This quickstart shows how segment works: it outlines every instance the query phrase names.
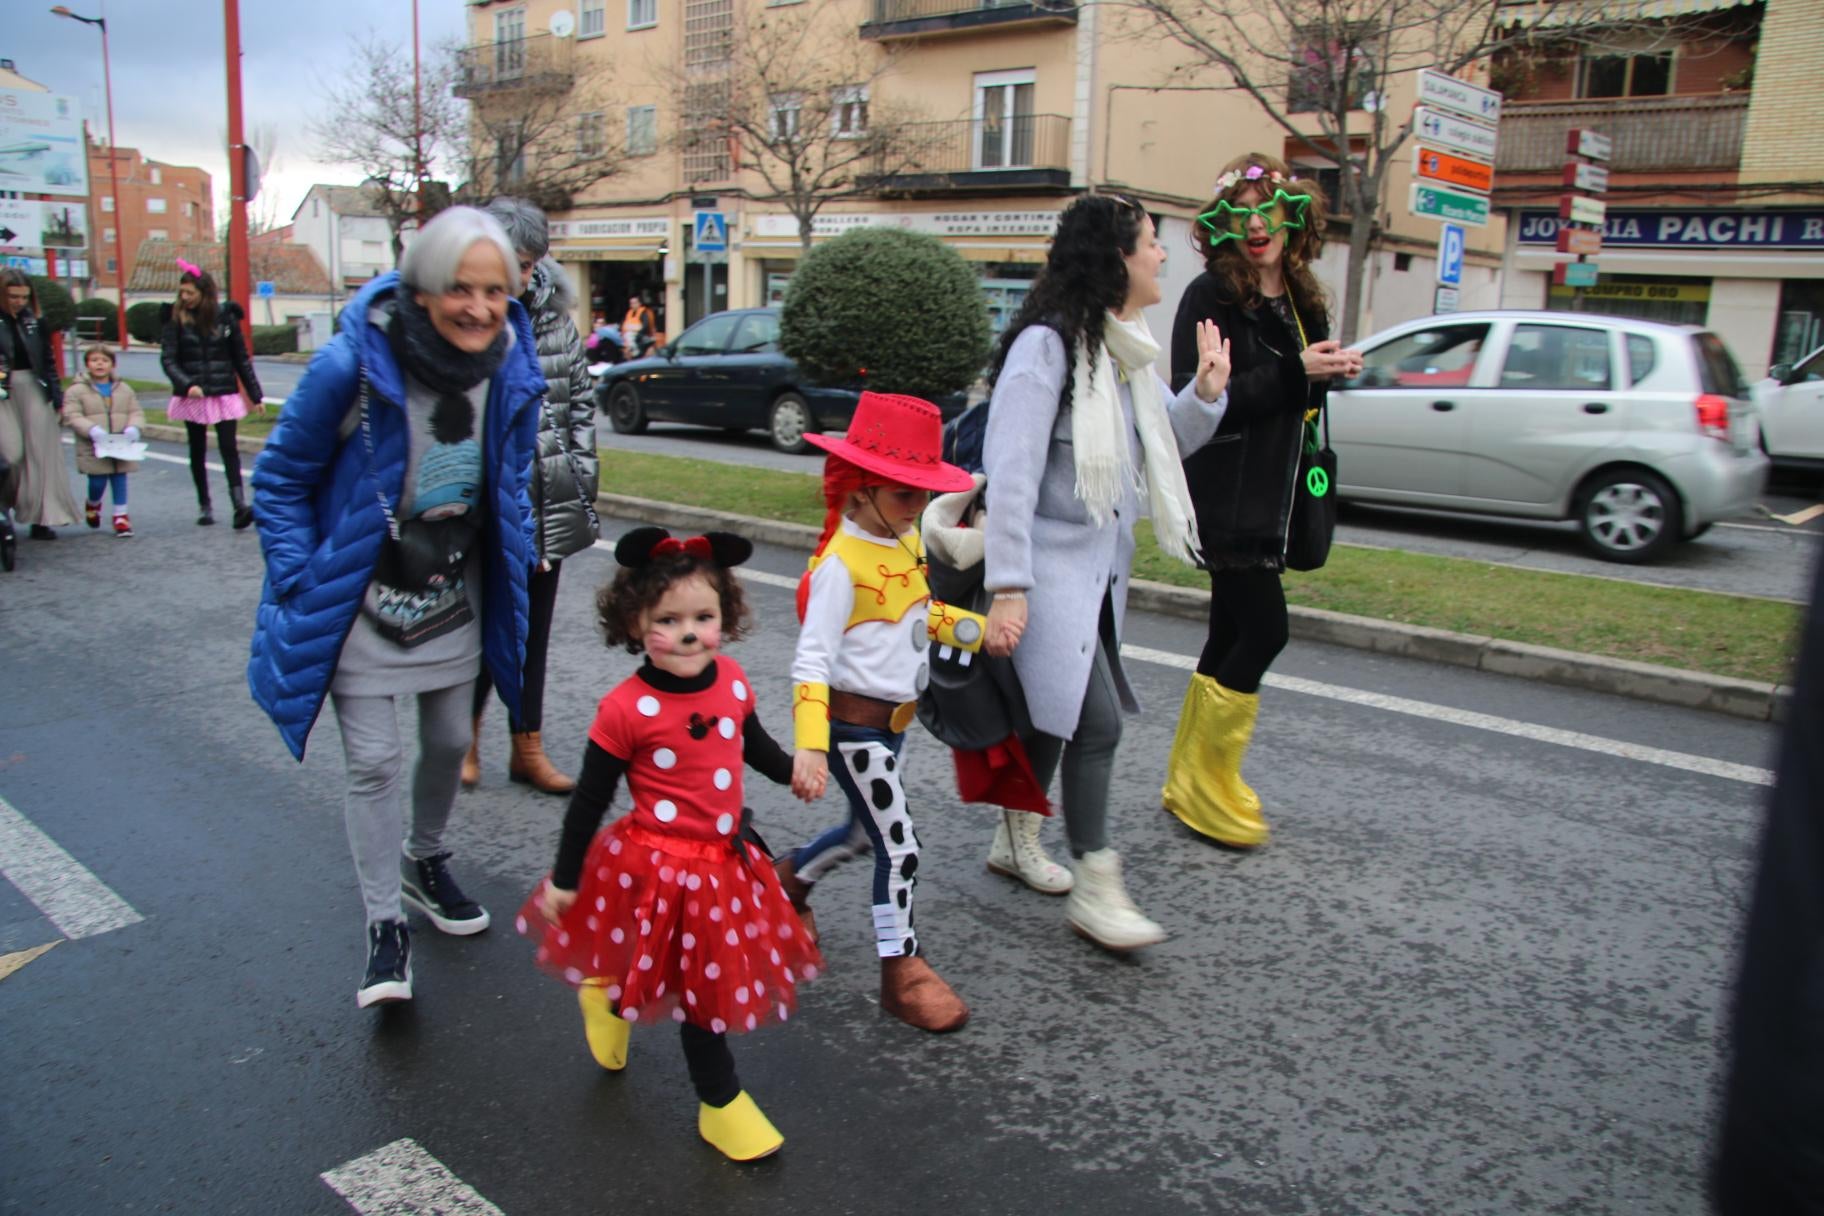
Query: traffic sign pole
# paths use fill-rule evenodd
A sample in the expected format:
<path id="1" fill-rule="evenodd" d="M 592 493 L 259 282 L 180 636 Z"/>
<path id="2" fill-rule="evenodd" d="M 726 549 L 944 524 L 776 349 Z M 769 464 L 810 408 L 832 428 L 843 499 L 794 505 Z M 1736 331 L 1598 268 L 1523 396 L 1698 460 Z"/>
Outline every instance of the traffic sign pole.
<path id="1" fill-rule="evenodd" d="M 1606 219 L 1606 203 L 1594 196 L 1605 192 L 1609 184 L 1609 169 L 1590 162 L 1608 159 L 1613 147 L 1609 137 L 1593 130 L 1573 129 L 1567 133 L 1566 147 L 1567 159 L 1562 179 L 1567 192 L 1561 197 L 1559 213 L 1562 222 L 1557 241 L 1558 252 L 1576 255 L 1576 261 L 1555 263 L 1552 283 L 1573 288 L 1571 311 L 1582 311 L 1585 288 L 1596 286 L 1599 272 L 1597 264 L 1587 259 L 1600 250 L 1602 227 Z"/>

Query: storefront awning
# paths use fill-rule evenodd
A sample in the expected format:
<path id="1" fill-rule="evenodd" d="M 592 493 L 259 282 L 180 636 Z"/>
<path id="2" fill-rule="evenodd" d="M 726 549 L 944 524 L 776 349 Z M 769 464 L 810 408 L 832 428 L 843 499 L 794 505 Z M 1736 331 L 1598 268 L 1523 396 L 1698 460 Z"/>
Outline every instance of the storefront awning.
<path id="1" fill-rule="evenodd" d="M 1658 20 L 1728 9 L 1758 3 L 1762 0 L 1525 0 L 1521 2 L 1504 4 L 1497 20 L 1501 26 L 1512 28 L 1549 28 L 1599 22 L 1612 22 L 1632 20 Z"/>
<path id="2" fill-rule="evenodd" d="M 645 262 L 655 260 L 661 256 L 661 250 L 657 245 L 647 246 L 606 246 L 598 247 L 572 244 L 558 245 L 551 246 L 551 255 L 561 262 L 626 261 Z"/>

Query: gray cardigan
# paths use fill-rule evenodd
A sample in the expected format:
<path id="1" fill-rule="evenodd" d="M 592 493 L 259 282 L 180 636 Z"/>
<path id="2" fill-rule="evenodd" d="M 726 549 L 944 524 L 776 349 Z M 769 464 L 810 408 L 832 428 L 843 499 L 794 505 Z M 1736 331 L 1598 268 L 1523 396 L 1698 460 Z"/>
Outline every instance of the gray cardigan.
<path id="1" fill-rule="evenodd" d="M 1035 728 L 1066 740 L 1075 734 L 1092 666 L 1103 594 L 1111 596 L 1118 638 L 1121 630 L 1135 545 L 1133 526 L 1146 505 L 1138 488 L 1127 486 L 1112 518 L 1095 526 L 1076 495 L 1071 415 L 1059 406 L 1070 360 L 1061 337 L 1049 327 L 1033 325 L 1014 340 L 993 393 L 983 446 L 989 498 L 986 528 L 985 586 L 992 590 L 1026 590 L 1029 618 L 1013 659 Z M 1227 394 L 1212 405 L 1196 397 L 1194 380 L 1175 396 L 1155 371 L 1158 392 L 1167 409 L 1181 455 L 1198 449 L 1214 434 L 1226 408 Z M 1129 387 L 1122 379 L 1118 389 L 1134 463 L 1139 466 L 1141 450 Z M 1111 670 L 1125 709 L 1136 713 L 1139 707 L 1115 654 Z"/>

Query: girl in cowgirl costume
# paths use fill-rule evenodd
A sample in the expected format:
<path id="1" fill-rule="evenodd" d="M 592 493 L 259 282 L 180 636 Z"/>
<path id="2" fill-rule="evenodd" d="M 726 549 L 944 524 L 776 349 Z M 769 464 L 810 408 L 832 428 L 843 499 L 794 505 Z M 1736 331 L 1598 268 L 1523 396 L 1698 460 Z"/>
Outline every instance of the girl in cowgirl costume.
<path id="1" fill-rule="evenodd" d="M 752 555 L 750 542 L 726 532 L 680 540 L 651 526 L 630 531 L 615 547 L 620 573 L 596 598 L 605 638 L 648 661 L 601 700 L 550 878 L 523 908 L 516 926 L 538 944 L 537 962 L 577 987 L 588 1043 L 598 1064 L 613 1071 L 625 1067 L 630 1025 L 671 1020 L 678 1022 L 688 1069 L 700 1099 L 699 1132 L 733 1161 L 753 1160 L 776 1151 L 784 1140 L 739 1084 L 725 1035 L 786 1019 L 795 1007 L 795 985 L 819 971 L 823 960 L 782 890 L 742 807 L 741 769 L 745 762 L 781 785 L 791 781 L 792 761 L 762 728 L 754 712 L 752 687 L 741 667 L 718 651 L 741 635 L 746 605 L 732 568 Z M 623 774 L 634 808 L 597 835 L 597 828 Z"/>
<path id="2" fill-rule="evenodd" d="M 808 800 L 823 793 L 834 749 L 836 778 L 849 802 L 850 818 L 779 861 L 780 876 L 800 913 L 807 913 L 809 887 L 845 859 L 873 851 L 872 913 L 881 969 L 881 1007 L 915 1027 L 935 1032 L 958 1030 L 968 1018 L 968 1007 L 923 959 L 912 919 L 919 847 L 901 784 L 900 760 L 907 728 L 929 677 L 928 647 L 934 642 L 970 652 L 980 649 L 983 617 L 931 601 L 917 525 L 932 493 L 970 489 L 970 474 L 941 460 L 941 421 L 936 406 L 916 398 L 864 392 L 843 441 L 812 434 L 805 439 L 827 451 L 823 492 L 828 510 L 822 537 L 798 592 L 802 629 L 793 668 L 795 743 L 793 791 Z"/>

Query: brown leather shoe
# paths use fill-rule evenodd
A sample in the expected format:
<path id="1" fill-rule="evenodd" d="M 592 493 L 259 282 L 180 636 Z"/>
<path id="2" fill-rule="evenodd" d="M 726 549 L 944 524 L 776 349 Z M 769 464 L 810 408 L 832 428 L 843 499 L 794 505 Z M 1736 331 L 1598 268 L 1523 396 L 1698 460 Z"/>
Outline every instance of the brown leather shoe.
<path id="1" fill-rule="evenodd" d="M 969 1007 L 921 956 L 882 958 L 880 1007 L 910 1025 L 936 1034 L 959 1030 L 968 1021 Z"/>
<path id="2" fill-rule="evenodd" d="M 473 720 L 471 744 L 462 762 L 460 774 L 461 785 L 465 788 L 474 788 L 479 785 L 481 778 L 481 763 L 479 753 L 479 733 L 482 721 L 481 717 L 477 716 Z"/>
<path id="3" fill-rule="evenodd" d="M 794 859 L 788 854 L 775 860 L 774 866 L 776 874 L 784 892 L 803 925 L 806 935 L 813 945 L 819 942 L 814 912 L 809 907 L 808 898 L 812 885 L 797 878 Z"/>
<path id="4" fill-rule="evenodd" d="M 569 794 L 575 787 L 575 781 L 555 768 L 546 755 L 542 746 L 540 731 L 511 734 L 512 748 L 508 774 L 512 781 L 531 785 L 534 789 L 551 794 Z"/>

